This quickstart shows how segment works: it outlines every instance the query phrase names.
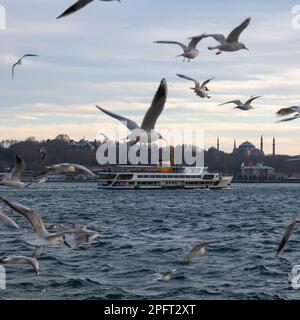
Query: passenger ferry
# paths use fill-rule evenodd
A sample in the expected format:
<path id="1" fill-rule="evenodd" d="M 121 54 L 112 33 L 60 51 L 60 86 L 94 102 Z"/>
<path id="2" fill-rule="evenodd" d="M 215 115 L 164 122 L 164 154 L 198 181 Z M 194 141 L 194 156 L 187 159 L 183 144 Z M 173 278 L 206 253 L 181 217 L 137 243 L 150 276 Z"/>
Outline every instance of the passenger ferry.
<path id="1" fill-rule="evenodd" d="M 168 167 L 138 166 L 119 166 L 109 168 L 104 171 L 99 172 L 97 179 L 99 189 L 224 189 L 229 187 L 232 181 L 233 177 L 229 176 L 221 176 L 216 173 L 208 173 L 207 168 L 197 167 L 192 167 L 172 166 Z"/>

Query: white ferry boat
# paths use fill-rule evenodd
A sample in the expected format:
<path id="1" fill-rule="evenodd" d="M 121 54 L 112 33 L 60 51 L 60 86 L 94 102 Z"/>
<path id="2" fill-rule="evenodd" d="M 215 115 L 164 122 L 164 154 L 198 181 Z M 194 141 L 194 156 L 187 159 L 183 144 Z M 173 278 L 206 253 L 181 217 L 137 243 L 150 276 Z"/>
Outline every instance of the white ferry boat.
<path id="1" fill-rule="evenodd" d="M 97 177 L 99 189 L 208 189 L 224 189 L 230 186 L 233 177 L 229 176 L 221 176 L 216 173 L 208 173 L 207 168 L 195 167 L 180 167 L 176 166 L 166 167 L 123 166 L 119 166 L 117 167 L 113 167 L 100 172 Z"/>

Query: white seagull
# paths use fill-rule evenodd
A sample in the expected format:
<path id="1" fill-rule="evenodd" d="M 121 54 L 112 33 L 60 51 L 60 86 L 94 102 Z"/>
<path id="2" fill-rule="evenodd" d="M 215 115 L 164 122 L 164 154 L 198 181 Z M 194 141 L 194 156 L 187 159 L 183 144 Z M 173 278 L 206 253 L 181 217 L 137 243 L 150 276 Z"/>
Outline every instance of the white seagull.
<path id="1" fill-rule="evenodd" d="M 176 269 L 174 269 L 174 270 L 166 272 L 167 273 L 162 274 L 158 273 L 157 276 L 158 277 L 154 279 L 157 281 L 164 282 L 166 282 L 170 281 L 172 276 L 176 271 Z"/>
<path id="2" fill-rule="evenodd" d="M 293 114 L 296 114 L 292 117 L 283 119 L 278 122 L 285 122 L 294 120 L 298 118 L 300 118 L 300 107 L 298 106 L 292 106 L 292 107 L 280 109 L 277 113 L 277 116 L 281 116 L 281 117 Z"/>
<path id="3" fill-rule="evenodd" d="M 95 0 L 78 0 L 77 2 L 70 7 L 59 16 L 56 18 L 59 19 L 66 16 L 70 15 L 83 8 L 90 3 L 94 1 Z M 120 0 L 100 0 L 103 1 L 116 1 L 121 2 Z"/>
<path id="4" fill-rule="evenodd" d="M 288 226 L 282 239 L 277 251 L 277 255 L 275 256 L 279 257 L 281 256 L 283 252 L 286 247 L 294 229 L 297 224 L 300 224 L 300 220 L 296 220 Z"/>
<path id="5" fill-rule="evenodd" d="M 7 264 L 14 265 L 18 265 L 27 264 L 32 266 L 36 273 L 36 275 L 39 275 L 39 264 L 36 258 L 32 257 L 20 256 L 7 256 L 9 257 L 1 258 L 0 259 L 0 265 L 9 265 Z"/>
<path id="6" fill-rule="evenodd" d="M 45 177 L 50 173 L 52 172 L 61 173 L 73 173 L 77 171 L 77 170 L 85 172 L 90 175 L 93 176 L 94 176 L 93 172 L 92 172 L 87 168 L 84 166 L 76 164 L 64 163 L 60 163 L 62 164 L 56 164 L 48 166 L 38 174 L 35 178 L 35 179 L 39 179 Z"/>
<path id="7" fill-rule="evenodd" d="M 189 252 L 185 253 L 182 255 L 183 263 L 186 264 L 190 263 L 193 257 L 196 257 L 204 255 L 206 252 L 206 248 L 211 245 L 214 244 L 220 243 L 222 241 L 217 240 L 215 241 L 210 241 L 201 243 L 193 247 L 189 245 L 187 245 L 190 250 Z"/>
<path id="8" fill-rule="evenodd" d="M 20 155 L 16 155 L 16 163 L 14 168 L 11 173 L 9 178 L 7 179 L 5 179 L 5 178 L 0 181 L 0 186 L 2 185 L 7 187 L 14 188 L 23 188 L 27 187 L 32 184 L 26 184 L 20 181 L 20 179 L 21 175 L 25 168 L 25 162 Z"/>
<path id="9" fill-rule="evenodd" d="M 37 212 L 14 201 L 5 198 L 0 196 L 0 200 L 2 201 L 12 209 L 16 212 L 20 214 L 27 219 L 30 223 L 32 227 L 34 232 L 38 237 L 38 241 L 26 241 L 29 245 L 41 247 L 51 245 L 56 245 L 64 241 L 65 233 L 72 233 L 70 229 L 65 232 L 53 233 L 49 233 L 46 228 L 43 221 L 41 215 Z"/>
<path id="10" fill-rule="evenodd" d="M 15 221 L 14 221 L 6 215 L 5 211 L 1 208 L 0 209 L 0 224 L 4 225 L 18 229 L 20 229 L 20 228 L 16 223 Z"/>
<path id="11" fill-rule="evenodd" d="M 236 108 L 245 111 L 247 111 L 255 108 L 250 104 L 255 100 L 262 97 L 263 96 L 252 96 L 244 103 L 239 100 L 235 100 L 224 103 L 219 105 L 220 106 L 227 105 L 225 104 L 230 104 L 232 103 L 236 105 L 235 109 Z"/>
<path id="12" fill-rule="evenodd" d="M 111 112 L 104 109 L 98 106 L 96 106 L 99 110 L 123 123 L 131 132 L 131 133 L 127 138 L 134 144 L 139 142 L 144 143 L 151 143 L 156 141 L 160 139 L 165 140 L 160 133 L 154 131 L 155 125 L 158 119 L 164 108 L 166 102 L 167 96 L 167 83 L 165 79 L 163 79 L 160 84 L 152 103 L 145 115 L 141 127 L 134 121 Z"/>
<path id="13" fill-rule="evenodd" d="M 196 48 L 199 43 L 202 39 L 206 37 L 206 34 L 202 34 L 202 35 L 189 38 L 191 40 L 189 44 L 187 45 L 184 44 L 180 42 L 174 41 L 156 41 L 153 43 L 164 44 L 175 44 L 181 46 L 181 47 L 183 50 L 184 51 L 183 54 L 178 55 L 177 57 L 184 57 L 183 61 L 185 61 L 187 58 L 189 63 L 191 59 L 195 59 L 199 54 L 199 50 Z"/>
<path id="14" fill-rule="evenodd" d="M 202 84 L 197 80 L 182 74 L 177 74 L 177 76 L 187 80 L 193 81 L 195 83 L 195 87 L 193 88 L 189 88 L 192 89 L 196 94 L 196 95 L 202 98 L 206 98 L 210 99 L 212 97 L 208 94 L 208 90 L 209 91 L 207 87 L 208 83 L 214 79 L 214 78 L 209 79 L 202 83 Z"/>
<path id="15" fill-rule="evenodd" d="M 244 44 L 239 42 L 239 38 L 242 32 L 249 26 L 251 19 L 252 18 L 247 18 L 242 24 L 237 27 L 231 32 L 227 38 L 222 34 L 208 34 L 204 37 L 211 37 L 213 38 L 221 44 L 219 45 L 214 47 L 210 47 L 207 49 L 212 50 L 218 49 L 217 55 L 221 54 L 223 51 L 228 52 L 232 52 L 237 51 L 242 49 L 249 50 Z"/>
<path id="16" fill-rule="evenodd" d="M 96 231 L 95 231 L 88 229 L 86 225 L 75 223 L 70 223 L 72 227 L 72 228 L 66 231 L 65 230 L 65 235 L 64 242 L 67 246 L 72 247 L 89 243 L 96 239 L 100 238 L 100 234 Z"/>
<path id="17" fill-rule="evenodd" d="M 22 62 L 24 58 L 29 57 L 38 57 L 38 55 L 34 54 L 26 54 L 21 58 L 14 64 L 13 63 L 12 70 L 12 79 L 14 79 L 14 73 L 15 67 L 19 65 L 20 67 L 22 64 Z"/>

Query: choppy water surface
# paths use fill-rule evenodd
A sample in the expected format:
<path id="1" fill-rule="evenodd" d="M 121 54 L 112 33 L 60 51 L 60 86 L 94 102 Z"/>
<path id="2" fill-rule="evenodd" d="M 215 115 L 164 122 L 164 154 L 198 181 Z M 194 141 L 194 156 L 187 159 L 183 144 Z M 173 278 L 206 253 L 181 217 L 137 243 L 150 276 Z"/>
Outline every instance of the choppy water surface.
<path id="1" fill-rule="evenodd" d="M 300 232 L 296 231 L 282 259 L 275 259 L 276 250 L 286 225 L 296 218 L 300 218 L 300 184 L 285 184 L 233 185 L 230 190 L 214 191 L 203 190 L 137 191 L 97 190 L 96 184 L 45 184 L 22 190 L 1 189 L 1 195 L 12 198 L 40 212 L 47 223 L 62 223 L 70 220 L 87 224 L 89 228 L 100 231 L 101 239 L 95 243 L 74 249 L 65 247 L 49 248 L 44 256 L 40 259 L 41 275 L 36 277 L 29 266 L 7 266 L 7 289 L 0 291 L 1 299 L 205 299 L 300 299 L 300 290 L 292 289 L 288 278 L 293 266 L 300 263 Z M 0 255 L 23 254 L 31 254 L 32 250 L 22 242 L 20 232 L 1 227 L 0 232 Z M 205 256 L 195 258 L 190 265 L 184 266 L 180 263 L 181 250 L 176 244 L 185 243 L 195 244 L 200 242 L 215 239 L 224 241 L 210 248 Z M 165 272 L 173 269 L 177 270 L 172 280 L 166 284 L 154 281 L 156 272 Z M 31 230 L 27 221 L 14 213 L 10 214 L 29 234 Z"/>

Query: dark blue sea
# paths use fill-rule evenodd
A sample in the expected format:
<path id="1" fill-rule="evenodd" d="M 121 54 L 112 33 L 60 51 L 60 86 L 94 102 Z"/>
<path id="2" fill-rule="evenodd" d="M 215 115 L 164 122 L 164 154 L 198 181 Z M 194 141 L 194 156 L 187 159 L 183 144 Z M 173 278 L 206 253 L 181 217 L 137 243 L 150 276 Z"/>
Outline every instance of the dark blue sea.
<path id="1" fill-rule="evenodd" d="M 289 275 L 294 265 L 300 264 L 300 230 L 296 230 L 282 258 L 275 258 L 276 250 L 287 225 L 296 218 L 300 218 L 300 184 L 233 184 L 229 190 L 212 191 L 208 190 L 133 191 L 97 190 L 97 184 L 53 184 L 49 183 L 22 190 L 1 189 L 1 195 L 12 198 L 40 212 L 46 223 L 62 223 L 69 221 L 84 223 L 91 229 L 99 231 L 101 236 L 99 241 L 73 249 L 61 246 L 48 248 L 44 256 L 40 257 L 41 273 L 37 277 L 29 266 L 7 266 L 7 290 L 0 290 L 0 299 L 300 299 L 300 291 L 292 288 Z M 0 256 L 13 255 L 31 255 L 33 250 L 22 241 L 23 237 L 31 234 L 31 228 L 28 221 L 14 213 L 9 214 L 22 227 L 22 231 L 8 229 L 2 226 L 0 230 Z M 216 239 L 223 242 L 209 248 L 205 256 L 195 258 L 190 265 L 182 265 L 181 260 L 182 249 L 177 246 L 183 243 L 195 244 Z M 155 273 L 163 273 L 172 269 L 177 269 L 171 281 L 164 284 L 155 280 Z"/>

